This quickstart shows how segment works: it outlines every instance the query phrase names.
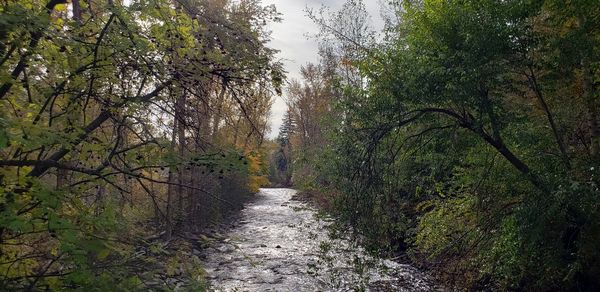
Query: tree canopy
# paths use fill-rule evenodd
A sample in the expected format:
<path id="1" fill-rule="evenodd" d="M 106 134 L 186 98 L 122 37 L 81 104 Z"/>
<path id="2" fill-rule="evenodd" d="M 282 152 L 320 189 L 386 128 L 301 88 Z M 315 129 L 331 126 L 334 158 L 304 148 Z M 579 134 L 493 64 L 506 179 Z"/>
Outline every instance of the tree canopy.
<path id="1" fill-rule="evenodd" d="M 19 0 L 0 3 L 0 244 L 0 288 L 7 289 L 43 290 L 86 289 L 150 289 L 148 270 L 153 266 L 151 254 L 140 253 L 140 247 L 149 246 L 156 233 L 168 241 L 174 233 L 200 229 L 225 216 L 227 211 L 237 208 L 246 196 L 266 183 L 266 161 L 262 146 L 268 127 L 269 110 L 273 96 L 280 92 L 284 73 L 281 65 L 274 57 L 276 51 L 267 46 L 269 35 L 265 25 L 280 18 L 274 6 L 261 6 L 259 1 L 161 1 L 91 1 L 77 0 L 23 1 Z"/>
<path id="2" fill-rule="evenodd" d="M 441 277 L 472 289 L 528 290 L 591 289 L 597 286 L 599 238 L 598 141 L 599 77 L 599 6 L 593 1 L 426 1 L 393 1 L 383 39 L 376 41 L 360 30 L 344 30 L 338 23 L 357 23 L 368 32 L 369 23 L 362 1 L 348 1 L 339 13 L 313 15 L 325 35 L 320 66 L 329 66 L 334 74 L 318 73 L 322 81 L 333 85 L 327 105 L 332 111 L 319 111 L 322 106 L 308 105 L 321 87 L 313 82 L 313 77 L 304 76 L 302 91 L 290 108 L 304 115 L 316 114 L 321 116 L 310 122 L 326 129 L 327 136 L 314 147 L 298 142 L 292 155 L 313 157 L 292 167 L 304 170 L 293 178 L 310 190 L 330 189 L 321 194 L 335 203 L 335 213 L 352 224 L 374 250 L 387 253 L 408 252 L 415 262 L 434 268 Z M 323 166 L 323 156 L 329 159 Z"/>

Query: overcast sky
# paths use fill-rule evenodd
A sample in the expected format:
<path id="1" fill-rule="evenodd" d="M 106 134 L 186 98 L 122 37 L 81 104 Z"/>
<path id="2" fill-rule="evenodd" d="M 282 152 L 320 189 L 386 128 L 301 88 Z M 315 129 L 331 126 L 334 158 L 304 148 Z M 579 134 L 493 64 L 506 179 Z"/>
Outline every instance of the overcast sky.
<path id="1" fill-rule="evenodd" d="M 299 79 L 300 72 L 300 67 L 309 62 L 318 62 L 318 47 L 317 40 L 309 36 L 314 36 L 318 31 L 318 27 L 306 16 L 306 7 L 318 9 L 323 6 L 328 7 L 333 11 L 339 10 L 346 0 L 263 0 L 263 5 L 275 4 L 278 10 L 282 15 L 283 21 L 278 23 L 272 23 L 268 26 L 272 31 L 272 38 L 271 47 L 280 50 L 279 56 L 282 60 L 288 75 L 288 79 Z M 271 132 L 268 136 L 270 139 L 276 137 L 286 108 L 284 97 L 277 97 L 271 113 Z M 365 0 L 366 6 L 374 21 L 375 28 L 380 25 L 379 17 L 379 1 L 375 0 Z"/>

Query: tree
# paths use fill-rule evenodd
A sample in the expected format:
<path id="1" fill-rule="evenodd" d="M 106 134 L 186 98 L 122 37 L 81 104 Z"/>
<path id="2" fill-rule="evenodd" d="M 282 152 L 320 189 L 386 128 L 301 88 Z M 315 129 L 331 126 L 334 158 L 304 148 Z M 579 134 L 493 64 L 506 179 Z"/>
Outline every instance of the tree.
<path id="1" fill-rule="evenodd" d="M 134 250 L 147 245 L 148 239 L 169 241 L 174 235 L 204 227 L 238 208 L 243 200 L 260 185 L 264 185 L 265 170 L 256 166 L 262 163 L 262 144 L 271 97 L 279 92 L 283 74 L 281 64 L 274 60 L 275 51 L 266 46 L 268 35 L 263 22 L 279 19 L 273 6 L 263 7 L 256 1 L 160 1 L 71 1 L 10 1 L 1 6 L 0 65 L 0 228 L 1 287 L 6 290 L 123 289 L 141 289 L 140 277 L 152 277 L 152 265 L 143 264 L 151 255 L 139 259 Z M 222 139 L 232 132 L 236 133 L 235 140 Z"/>
<path id="2" fill-rule="evenodd" d="M 295 131 L 296 126 L 295 122 L 292 118 L 292 113 L 288 110 L 284 116 L 282 125 L 280 127 L 278 136 L 276 140 L 278 144 L 278 147 L 272 155 L 272 160 L 276 167 L 274 176 L 278 182 L 286 186 L 291 186 L 292 182 L 293 159 L 292 158 L 292 147 L 290 139 Z"/>
<path id="3" fill-rule="evenodd" d="M 342 82 L 343 96 L 339 100 L 341 126 L 329 138 L 337 155 L 331 163 L 338 173 L 333 180 L 339 193 L 337 212 L 367 238 L 368 246 L 387 252 L 412 251 L 417 261 L 432 259 L 451 271 L 445 275 L 451 280 L 456 274 L 465 275 L 459 281 L 474 288 L 542 290 L 560 287 L 594 287 L 599 285 L 592 275 L 597 271 L 597 231 L 598 181 L 594 165 L 598 160 L 594 153 L 596 116 L 591 96 L 598 96 L 598 89 L 590 81 L 597 73 L 598 47 L 596 42 L 598 9 L 587 2 L 575 5 L 554 2 L 500 1 L 402 1 L 395 9 L 399 23 L 388 28 L 386 41 L 376 46 L 360 47 L 365 52 L 352 62 L 364 83 Z M 351 39 L 330 23 L 316 18 L 331 40 L 341 47 Z M 343 17 L 351 18 L 356 16 L 347 12 Z"/>

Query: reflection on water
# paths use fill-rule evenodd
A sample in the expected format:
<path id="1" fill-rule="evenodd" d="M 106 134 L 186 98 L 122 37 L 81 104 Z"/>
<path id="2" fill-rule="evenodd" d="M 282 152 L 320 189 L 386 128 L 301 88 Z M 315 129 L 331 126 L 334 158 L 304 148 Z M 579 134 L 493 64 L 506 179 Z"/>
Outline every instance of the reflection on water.
<path id="1" fill-rule="evenodd" d="M 429 291 L 434 290 L 427 277 L 413 267 L 387 260 L 375 259 L 367 255 L 361 248 L 351 245 L 349 241 L 341 239 L 329 239 L 326 226 L 332 224 L 325 218 L 319 218 L 315 210 L 300 202 L 291 200 L 296 190 L 286 189 L 262 189 L 255 201 L 247 206 L 236 226 L 226 235 L 226 239 L 206 251 L 205 267 L 212 285 L 216 291 L 402 291 Z"/>

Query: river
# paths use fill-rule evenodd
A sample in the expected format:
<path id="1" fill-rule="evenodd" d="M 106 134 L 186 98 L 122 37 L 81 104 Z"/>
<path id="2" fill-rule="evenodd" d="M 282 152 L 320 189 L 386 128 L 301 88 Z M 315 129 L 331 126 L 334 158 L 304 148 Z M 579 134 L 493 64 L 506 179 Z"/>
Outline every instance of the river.
<path id="1" fill-rule="evenodd" d="M 206 256 L 204 265 L 212 288 L 216 291 L 384 291 L 426 291 L 437 290 L 427 276 L 410 265 L 401 264 L 390 260 L 371 257 L 359 246 L 344 238 L 331 237 L 328 226 L 332 223 L 331 219 L 322 215 L 305 203 L 291 199 L 296 191 L 291 189 L 261 189 L 254 200 L 245 207 L 238 222 L 225 234 L 224 238 L 205 251 Z"/>

